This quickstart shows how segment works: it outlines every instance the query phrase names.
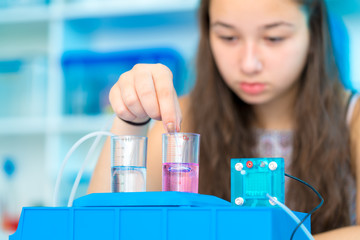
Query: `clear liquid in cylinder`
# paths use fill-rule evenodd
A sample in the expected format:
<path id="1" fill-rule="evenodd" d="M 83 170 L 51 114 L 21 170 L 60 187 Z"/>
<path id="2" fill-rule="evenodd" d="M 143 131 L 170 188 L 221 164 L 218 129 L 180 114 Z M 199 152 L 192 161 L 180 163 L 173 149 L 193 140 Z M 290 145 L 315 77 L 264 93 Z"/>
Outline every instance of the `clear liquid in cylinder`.
<path id="1" fill-rule="evenodd" d="M 146 168 L 144 167 L 122 166 L 115 166 L 117 167 L 112 167 L 111 171 L 112 177 L 112 192 L 145 192 L 146 190 Z"/>

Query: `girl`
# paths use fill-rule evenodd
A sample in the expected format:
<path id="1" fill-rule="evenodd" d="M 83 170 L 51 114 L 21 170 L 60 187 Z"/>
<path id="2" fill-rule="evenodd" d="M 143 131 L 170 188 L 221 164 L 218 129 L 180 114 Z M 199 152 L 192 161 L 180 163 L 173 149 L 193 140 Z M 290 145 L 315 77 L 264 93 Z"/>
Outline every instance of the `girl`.
<path id="1" fill-rule="evenodd" d="M 146 135 L 149 117 L 158 120 L 148 134 L 148 191 L 161 191 L 161 134 L 166 131 L 196 132 L 201 134 L 200 174 L 199 193 L 215 195 L 230 200 L 230 159 L 242 157 L 285 157 L 286 172 L 312 184 L 324 197 L 325 203 L 312 217 L 312 234 L 318 234 L 315 239 L 354 239 L 360 235 L 360 189 L 360 101 L 346 93 L 339 81 L 330 41 L 325 4 L 322 0 L 202 0 L 200 7 L 200 40 L 197 63 L 197 83 L 191 94 L 178 100 L 172 82 L 172 74 L 166 66 L 159 64 L 139 64 L 121 76 L 110 92 L 110 101 L 115 112 L 119 118 L 114 121 L 112 133 L 119 134 Z M 314 194 L 297 182 L 287 181 L 286 204 L 293 210 L 307 212 L 319 203 Z M 90 185 L 89 192 L 110 191 L 110 149 L 108 141 L 100 157 Z"/>

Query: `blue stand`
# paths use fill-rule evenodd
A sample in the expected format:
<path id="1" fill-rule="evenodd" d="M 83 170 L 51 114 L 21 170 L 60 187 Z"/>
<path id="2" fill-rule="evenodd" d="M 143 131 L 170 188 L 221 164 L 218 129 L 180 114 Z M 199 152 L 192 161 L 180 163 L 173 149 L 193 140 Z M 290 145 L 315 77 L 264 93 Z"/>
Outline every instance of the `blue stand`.
<path id="1" fill-rule="evenodd" d="M 94 239 L 119 240 L 141 240 L 145 239 L 164 240 L 197 240 L 202 239 L 219 240 L 242 239 L 281 240 L 288 240 L 296 224 L 281 208 L 259 207 L 254 208 L 246 207 L 232 207 L 231 203 L 213 196 L 189 193 L 173 192 L 145 192 L 143 193 L 102 193 L 92 194 L 76 199 L 73 207 L 27 207 L 23 208 L 17 231 L 8 238 L 12 240 L 90 240 Z M 298 230 L 294 239 L 307 239 L 302 231 Z M 310 230 L 310 222 L 308 218 L 304 225 Z M 305 213 L 294 213 L 300 218 L 304 217 Z"/>

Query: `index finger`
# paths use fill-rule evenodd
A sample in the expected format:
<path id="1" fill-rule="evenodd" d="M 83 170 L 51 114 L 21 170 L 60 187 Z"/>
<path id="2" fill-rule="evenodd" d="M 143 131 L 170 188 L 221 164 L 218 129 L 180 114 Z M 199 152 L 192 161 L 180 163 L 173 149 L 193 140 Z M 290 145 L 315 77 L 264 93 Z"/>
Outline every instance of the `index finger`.
<path id="1" fill-rule="evenodd" d="M 175 90 L 173 86 L 173 81 L 172 83 L 173 76 L 170 70 L 165 66 L 161 64 L 156 64 L 152 70 L 152 74 L 155 88 L 158 98 L 161 116 L 163 123 L 166 128 L 168 132 L 175 132 L 177 124 L 177 119 L 176 104 L 175 102 L 177 98 L 175 98 Z"/>

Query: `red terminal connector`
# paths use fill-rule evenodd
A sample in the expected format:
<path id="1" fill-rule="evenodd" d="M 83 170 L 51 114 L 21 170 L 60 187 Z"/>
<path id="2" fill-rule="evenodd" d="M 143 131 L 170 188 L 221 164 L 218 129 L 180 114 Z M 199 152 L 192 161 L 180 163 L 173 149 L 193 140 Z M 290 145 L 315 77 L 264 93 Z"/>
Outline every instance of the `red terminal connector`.
<path id="1" fill-rule="evenodd" d="M 252 168 L 253 166 L 253 162 L 251 161 L 247 161 L 246 165 L 248 168 Z"/>

